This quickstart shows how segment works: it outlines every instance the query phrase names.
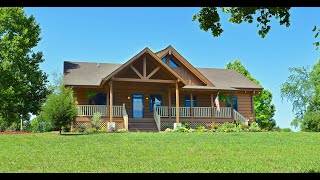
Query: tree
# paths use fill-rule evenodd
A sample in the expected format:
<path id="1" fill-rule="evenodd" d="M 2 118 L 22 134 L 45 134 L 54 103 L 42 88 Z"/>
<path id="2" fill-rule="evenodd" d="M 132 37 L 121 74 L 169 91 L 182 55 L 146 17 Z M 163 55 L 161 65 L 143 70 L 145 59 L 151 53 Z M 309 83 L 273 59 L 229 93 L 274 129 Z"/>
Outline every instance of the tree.
<path id="1" fill-rule="evenodd" d="M 270 130 L 276 126 L 276 122 L 273 118 L 275 111 L 275 105 L 271 103 L 272 99 L 272 95 L 270 91 L 264 89 L 259 95 L 254 97 L 254 112 L 256 121 L 261 128 Z M 260 82 L 251 76 L 251 75 L 247 69 L 243 66 L 239 60 L 235 60 L 234 62 L 230 62 L 226 65 L 227 69 L 232 69 L 243 75 L 255 83 L 261 86 Z"/>
<path id="2" fill-rule="evenodd" d="M 39 68 L 39 64 L 44 61 L 42 52 L 35 52 L 31 49 L 36 46 L 41 39 L 39 36 L 40 34 L 40 28 L 33 16 L 27 17 L 23 9 L 21 8 L 0 8 L 0 90 L 0 115 L 3 120 L 6 121 L 8 126 L 13 122 L 21 124 L 20 123 L 19 119 L 25 119 L 29 113 L 38 114 L 44 101 L 49 92 L 46 87 L 47 79 L 47 75 Z"/>
<path id="3" fill-rule="evenodd" d="M 289 14 L 290 7 L 220 7 L 222 12 L 232 15 L 228 20 L 232 23 L 240 24 L 244 22 L 253 23 L 254 21 L 254 16 L 256 17 L 257 25 L 261 29 L 257 32 L 263 39 L 270 30 L 271 26 L 267 24 L 274 18 L 278 20 L 280 25 L 286 25 L 286 27 L 290 27 L 290 12 Z M 210 29 L 214 37 L 220 36 L 224 30 L 221 28 L 220 17 L 218 11 L 218 7 L 205 7 L 201 8 L 200 12 L 193 16 L 193 21 L 198 20 L 200 24 L 200 29 L 207 31 Z"/>
<path id="4" fill-rule="evenodd" d="M 317 129 L 320 123 L 320 118 L 316 118 L 315 114 L 319 114 L 320 110 L 320 81 L 319 83 L 320 75 L 320 58 L 317 63 L 313 67 L 310 71 L 310 67 L 293 68 L 289 68 L 289 70 L 292 74 L 288 78 L 286 82 L 281 85 L 281 94 L 282 100 L 285 98 L 292 102 L 293 106 L 292 110 L 295 116 L 295 117 L 291 123 L 291 125 L 296 127 L 300 126 L 302 131 L 318 131 Z"/>
<path id="5" fill-rule="evenodd" d="M 232 23 L 240 24 L 244 22 L 253 23 L 255 15 L 257 23 L 256 27 L 260 27 L 260 31 L 259 29 L 258 33 L 263 39 L 267 35 L 271 28 L 268 24 L 272 18 L 279 20 L 279 24 L 288 27 L 290 26 L 290 7 L 220 7 L 223 12 L 232 16 L 228 20 Z M 218 11 L 218 7 L 206 7 L 201 8 L 200 13 L 194 14 L 192 20 L 194 21 L 198 19 L 200 29 L 206 31 L 211 30 L 213 36 L 216 37 L 220 36 L 223 32 L 223 29 L 221 28 L 220 17 Z M 317 34 L 315 34 L 315 38 L 317 38 L 320 32 L 320 28 L 319 30 L 316 26 L 311 30 Z M 316 47 L 317 51 L 320 44 L 320 40 L 313 43 Z"/>
<path id="6" fill-rule="evenodd" d="M 63 83 L 62 78 L 61 77 L 59 82 L 61 82 L 56 86 L 52 86 L 56 88 L 55 89 L 48 97 L 46 101 L 44 106 L 43 106 L 41 114 L 45 120 L 50 122 L 54 128 L 58 129 L 61 135 L 61 131 L 62 127 L 65 127 L 71 124 L 75 119 L 77 115 L 77 102 L 73 92 L 72 88 L 68 87 L 65 87 Z"/>

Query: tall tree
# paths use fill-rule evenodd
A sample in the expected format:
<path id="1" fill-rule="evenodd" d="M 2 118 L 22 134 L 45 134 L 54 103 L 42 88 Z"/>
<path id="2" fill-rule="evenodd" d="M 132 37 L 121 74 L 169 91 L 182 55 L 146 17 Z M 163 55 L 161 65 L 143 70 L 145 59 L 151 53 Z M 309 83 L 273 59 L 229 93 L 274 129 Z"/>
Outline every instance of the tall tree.
<path id="1" fill-rule="evenodd" d="M 292 102 L 293 106 L 292 110 L 295 116 L 291 124 L 292 126 L 299 127 L 300 125 L 301 130 L 306 131 L 320 131 L 320 117 L 314 114 L 319 114 L 320 112 L 320 59 L 318 61 L 310 71 L 310 67 L 293 68 L 289 68 L 289 70 L 292 74 L 288 78 L 286 82 L 281 85 L 281 97 L 286 99 Z"/>
<path id="2" fill-rule="evenodd" d="M 23 9 L 21 8 L 0 8 L 0 90 L 0 118 L 4 119 L 9 124 L 22 118 L 28 116 L 28 113 L 38 114 L 40 110 L 41 106 L 49 92 L 46 87 L 47 79 L 47 75 L 39 68 L 39 64 L 44 61 L 42 52 L 34 52 L 33 49 L 41 39 L 40 36 L 40 29 L 39 24 L 37 24 L 33 16 L 27 17 Z"/>
<path id="3" fill-rule="evenodd" d="M 264 89 L 259 95 L 254 97 L 254 109 L 255 117 L 256 121 L 261 128 L 266 129 L 271 129 L 276 126 L 276 122 L 273 118 L 275 111 L 275 105 L 271 103 L 272 99 L 272 95 L 270 91 Z M 243 75 L 255 83 L 261 86 L 260 82 L 253 77 L 251 75 L 247 69 L 243 66 L 239 60 L 235 60 L 234 62 L 229 62 L 227 65 L 227 69 L 232 69 Z"/>

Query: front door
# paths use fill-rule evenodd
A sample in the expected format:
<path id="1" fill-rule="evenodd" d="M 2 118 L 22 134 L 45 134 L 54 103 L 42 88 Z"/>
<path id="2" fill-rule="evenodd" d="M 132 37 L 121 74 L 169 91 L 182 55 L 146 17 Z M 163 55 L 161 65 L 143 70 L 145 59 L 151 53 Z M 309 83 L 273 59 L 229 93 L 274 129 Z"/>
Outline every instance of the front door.
<path id="1" fill-rule="evenodd" d="M 132 112 L 133 118 L 143 118 L 143 94 L 133 94 L 132 97 Z"/>

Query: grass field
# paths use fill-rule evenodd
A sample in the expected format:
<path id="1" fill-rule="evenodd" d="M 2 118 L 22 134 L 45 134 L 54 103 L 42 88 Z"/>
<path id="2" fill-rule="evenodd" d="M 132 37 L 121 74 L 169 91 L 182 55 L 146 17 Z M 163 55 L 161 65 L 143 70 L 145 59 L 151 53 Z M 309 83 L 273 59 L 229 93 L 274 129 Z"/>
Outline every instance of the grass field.
<path id="1" fill-rule="evenodd" d="M 320 172 L 320 133 L 287 132 L 225 133 L 116 133 L 66 136 L 51 132 L 49 133 L 10 135 L 0 135 L 0 172 L 241 172 Z"/>

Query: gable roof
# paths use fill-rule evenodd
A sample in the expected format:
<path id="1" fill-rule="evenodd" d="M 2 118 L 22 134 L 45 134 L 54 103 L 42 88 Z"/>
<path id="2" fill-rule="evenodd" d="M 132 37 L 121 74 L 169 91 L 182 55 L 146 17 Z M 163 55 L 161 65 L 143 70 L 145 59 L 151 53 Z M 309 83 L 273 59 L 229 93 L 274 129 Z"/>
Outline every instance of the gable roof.
<path id="1" fill-rule="evenodd" d="M 173 54 L 181 63 L 197 77 L 204 83 L 207 85 L 211 86 L 215 86 L 214 83 L 211 82 L 192 65 L 179 53 L 170 45 L 168 47 L 156 53 L 159 58 L 161 59 L 167 55 L 168 54 Z"/>
<path id="2" fill-rule="evenodd" d="M 122 64 L 103 63 L 91 62 L 76 62 L 64 61 L 64 84 L 67 85 L 89 86 L 99 86 L 102 79 L 113 72 L 115 70 L 119 68 Z"/>
<path id="3" fill-rule="evenodd" d="M 229 90 L 231 91 L 241 89 L 249 89 L 262 90 L 262 87 L 256 84 L 241 74 L 233 70 L 228 69 L 210 68 L 195 68 L 186 60 L 171 47 L 173 46 L 169 46 L 165 49 L 160 51 L 155 54 L 148 48 L 146 48 L 133 57 L 124 64 L 103 63 L 91 62 L 76 62 L 64 61 L 64 85 L 81 86 L 100 86 L 112 77 L 144 54 L 147 53 L 153 58 L 157 61 L 168 71 L 185 85 L 182 89 L 191 89 L 214 90 Z M 206 79 L 209 83 L 205 83 L 214 85 L 212 86 L 203 86 L 187 85 L 186 81 L 179 75 L 162 61 L 160 58 L 164 57 L 169 51 L 176 56 L 180 56 L 182 57 L 177 57 L 184 63 L 189 64 L 188 66 L 194 71 L 192 72 L 197 72 Z"/>
<path id="4" fill-rule="evenodd" d="M 102 78 L 100 85 L 101 85 L 111 78 L 113 76 L 129 65 L 134 61 L 140 57 L 144 54 L 147 53 L 149 54 L 157 61 L 166 69 L 178 79 L 184 84 L 186 85 L 187 84 L 185 80 L 179 75 L 169 67 L 161 60 L 160 60 L 158 56 L 152 52 L 149 48 L 146 48 L 140 52 L 125 63 L 123 64 L 118 68 L 108 75 L 106 77 Z"/>
<path id="5" fill-rule="evenodd" d="M 262 87 L 253 82 L 247 78 L 243 75 L 234 70 L 229 69 L 209 68 L 197 68 L 200 72 L 208 78 L 212 83 L 216 85 L 216 87 L 227 88 L 237 88 L 237 89 L 241 88 L 258 89 L 262 89 Z"/>
<path id="6" fill-rule="evenodd" d="M 91 62 L 74 62 L 64 61 L 64 81 L 65 85 L 91 86 L 99 86 L 103 78 L 108 76 L 124 64 L 101 63 Z M 196 68 L 211 81 L 216 85 L 214 86 L 198 86 L 188 85 L 183 87 L 183 89 L 192 89 L 215 90 L 236 90 L 240 88 L 255 89 L 261 89 L 263 88 L 251 81 L 247 78 L 241 74 L 233 70 L 228 69 L 208 68 Z"/>

